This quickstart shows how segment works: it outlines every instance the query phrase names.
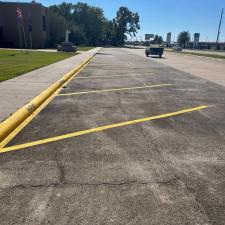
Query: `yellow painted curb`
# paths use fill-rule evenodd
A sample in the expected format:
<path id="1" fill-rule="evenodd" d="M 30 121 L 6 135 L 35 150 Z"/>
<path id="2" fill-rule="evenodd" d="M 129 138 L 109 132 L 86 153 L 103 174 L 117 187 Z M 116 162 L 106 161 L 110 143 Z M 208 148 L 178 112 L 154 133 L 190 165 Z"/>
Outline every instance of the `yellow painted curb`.
<path id="1" fill-rule="evenodd" d="M 95 55 L 94 53 L 94 55 L 90 57 L 90 58 L 83 62 L 78 66 L 77 67 L 66 74 L 61 78 L 45 90 L 39 95 L 37 96 L 33 99 L 27 104 L 14 113 L 14 114 L 1 123 L 0 124 L 0 143 L 10 134 L 33 113 L 49 98 L 61 87 L 77 72 L 90 62 Z"/>

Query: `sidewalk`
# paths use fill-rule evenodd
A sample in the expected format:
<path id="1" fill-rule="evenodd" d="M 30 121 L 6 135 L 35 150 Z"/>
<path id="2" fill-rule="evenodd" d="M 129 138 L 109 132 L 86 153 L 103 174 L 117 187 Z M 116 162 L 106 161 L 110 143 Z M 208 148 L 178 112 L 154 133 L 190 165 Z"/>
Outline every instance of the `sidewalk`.
<path id="1" fill-rule="evenodd" d="M 96 48 L 89 51 L 84 52 L 80 54 L 58 62 L 41 68 L 25 74 L 9 80 L 0 83 L 0 121 L 4 120 L 36 96 L 55 82 L 65 74 L 96 53 L 101 48 Z"/>

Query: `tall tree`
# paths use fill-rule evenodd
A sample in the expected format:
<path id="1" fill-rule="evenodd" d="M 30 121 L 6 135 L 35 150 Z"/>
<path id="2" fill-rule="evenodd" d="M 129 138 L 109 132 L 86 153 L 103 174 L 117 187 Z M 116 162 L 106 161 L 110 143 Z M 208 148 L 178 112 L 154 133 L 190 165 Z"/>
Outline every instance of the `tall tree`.
<path id="1" fill-rule="evenodd" d="M 115 45 L 116 41 L 115 39 L 116 29 L 116 24 L 114 20 L 110 21 L 106 20 L 104 21 L 103 36 L 103 45 Z"/>
<path id="2" fill-rule="evenodd" d="M 120 7 L 117 13 L 116 20 L 115 18 L 116 26 L 115 24 L 116 32 L 116 38 L 117 44 L 124 44 L 124 43 L 127 38 L 126 34 L 127 35 L 130 35 L 131 37 L 135 37 L 137 32 L 140 28 L 139 21 L 139 17 L 137 13 L 134 13 L 131 11 L 126 7 Z"/>
<path id="3" fill-rule="evenodd" d="M 76 4 L 66 3 L 64 2 L 59 5 L 50 6 L 49 10 L 51 14 L 50 17 L 51 29 L 56 27 L 56 31 L 52 30 L 50 36 L 51 42 L 55 44 L 59 42 L 65 34 L 65 29 L 69 29 L 71 32 L 69 38 L 70 41 L 78 45 L 80 44 L 91 45 L 105 45 L 103 44 L 112 45 L 122 45 L 127 38 L 127 34 L 128 35 L 135 37 L 137 32 L 140 28 L 139 21 L 139 17 L 137 13 L 133 13 L 127 7 L 122 7 L 118 10 L 116 18 L 110 21 L 105 18 L 102 8 L 90 6 L 86 3 L 79 2 Z M 60 27 L 59 23 L 63 24 L 61 28 Z"/>
<path id="4" fill-rule="evenodd" d="M 74 10 L 72 16 L 74 25 L 75 24 L 76 24 L 82 28 L 86 36 L 87 44 L 90 45 L 98 45 L 102 42 L 103 38 L 104 21 L 106 20 L 104 16 L 102 8 L 89 6 L 85 3 L 79 3 L 73 6 Z"/>
<path id="5" fill-rule="evenodd" d="M 188 31 L 184 31 L 179 34 L 177 39 L 178 43 L 184 47 L 186 47 L 188 42 L 190 42 L 190 33 Z"/>
<path id="6" fill-rule="evenodd" d="M 85 45 L 87 44 L 87 40 L 86 35 L 83 29 L 83 27 L 76 24 L 74 24 L 70 26 L 70 32 L 71 30 L 69 37 L 69 41 L 73 42 L 76 45 Z"/>
<path id="7" fill-rule="evenodd" d="M 156 35 L 155 36 L 153 42 L 155 44 L 163 44 L 163 40 L 162 36 Z"/>
<path id="8" fill-rule="evenodd" d="M 64 3 L 62 3 L 59 5 L 54 5 L 49 7 L 50 10 L 60 15 L 61 16 L 62 16 L 68 21 L 70 21 L 72 18 L 71 17 L 73 9 L 73 5 L 70 3 L 62 2 Z"/>
<path id="9" fill-rule="evenodd" d="M 67 22 L 64 17 L 50 10 L 49 13 L 49 32 L 50 38 L 49 43 L 50 47 L 56 47 L 56 43 L 57 44 L 65 40 L 65 36 L 66 30 L 68 26 Z"/>

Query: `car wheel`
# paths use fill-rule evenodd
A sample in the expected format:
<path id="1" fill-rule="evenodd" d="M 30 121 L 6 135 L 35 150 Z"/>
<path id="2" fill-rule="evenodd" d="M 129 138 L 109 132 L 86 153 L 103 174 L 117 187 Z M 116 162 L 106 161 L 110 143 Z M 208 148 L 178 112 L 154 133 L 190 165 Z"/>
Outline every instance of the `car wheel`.
<path id="1" fill-rule="evenodd" d="M 147 58 L 149 55 L 147 51 L 146 49 L 145 53 Z"/>

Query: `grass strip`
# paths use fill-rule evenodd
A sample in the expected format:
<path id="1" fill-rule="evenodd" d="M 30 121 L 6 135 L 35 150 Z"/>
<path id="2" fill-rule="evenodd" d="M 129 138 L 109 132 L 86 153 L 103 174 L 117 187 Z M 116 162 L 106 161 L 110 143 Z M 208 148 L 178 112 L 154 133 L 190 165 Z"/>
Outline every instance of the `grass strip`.
<path id="1" fill-rule="evenodd" d="M 193 55 L 207 57 L 221 59 L 225 59 L 225 55 L 222 55 L 210 53 L 204 53 L 190 52 L 186 52 L 184 51 L 178 52 L 170 50 L 165 50 L 167 51 L 174 52 L 180 54 Z"/>
<path id="2" fill-rule="evenodd" d="M 53 63 L 57 62 L 75 55 L 79 53 L 56 52 L 42 52 L 36 51 L 30 52 L 15 50 L 0 50 L 0 82 L 3 81 L 13 78 L 20 75 L 31 71 Z"/>

